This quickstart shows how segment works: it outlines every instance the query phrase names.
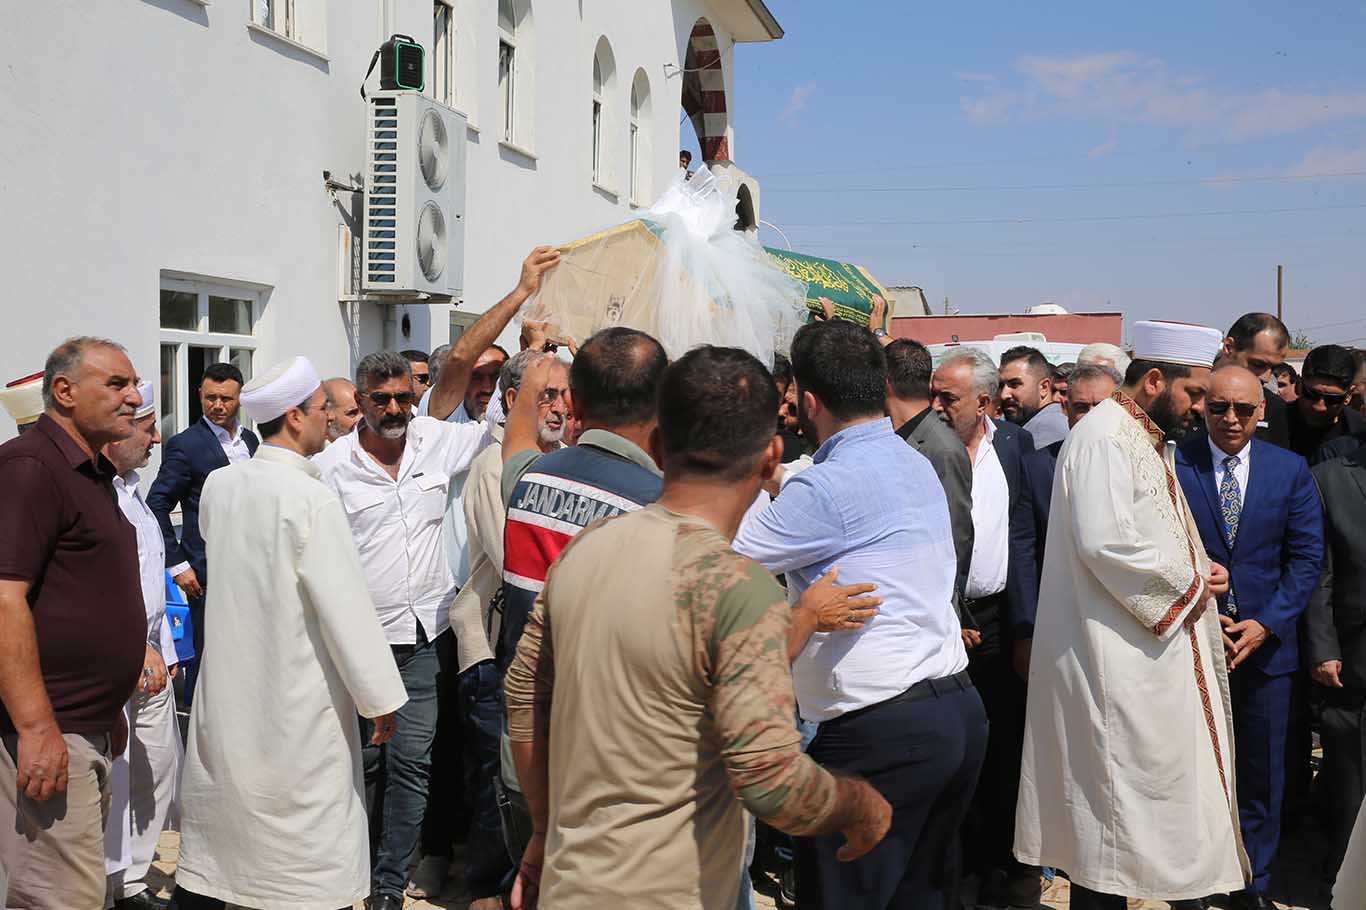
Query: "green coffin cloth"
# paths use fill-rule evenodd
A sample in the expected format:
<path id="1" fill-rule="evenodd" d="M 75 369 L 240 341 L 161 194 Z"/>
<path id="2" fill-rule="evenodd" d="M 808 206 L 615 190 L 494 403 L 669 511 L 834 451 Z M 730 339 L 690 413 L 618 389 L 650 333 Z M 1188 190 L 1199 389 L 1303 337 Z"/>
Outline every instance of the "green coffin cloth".
<path id="1" fill-rule="evenodd" d="M 823 309 L 819 299 L 823 297 L 834 302 L 837 317 L 863 325 L 867 324 L 871 311 L 873 295 L 881 296 L 888 306 L 887 318 L 890 323 L 894 301 L 886 289 L 864 268 L 854 264 L 810 256 L 785 250 L 765 247 L 766 251 L 787 273 L 808 284 L 807 305 L 813 313 L 822 313 Z"/>

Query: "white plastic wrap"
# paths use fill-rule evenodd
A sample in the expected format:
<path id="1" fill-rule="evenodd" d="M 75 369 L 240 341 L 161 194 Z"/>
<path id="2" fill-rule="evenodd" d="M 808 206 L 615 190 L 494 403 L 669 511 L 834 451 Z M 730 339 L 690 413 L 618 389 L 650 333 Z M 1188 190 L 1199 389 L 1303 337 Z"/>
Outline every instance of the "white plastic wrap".
<path id="1" fill-rule="evenodd" d="M 713 176 L 704 166 L 686 182 L 681 171 L 658 201 L 637 219 L 563 247 L 561 263 L 546 275 L 541 291 L 528 306 L 523 318 L 550 323 L 550 336 L 559 342 L 582 341 L 594 332 L 617 324 L 635 328 L 657 337 L 672 359 L 703 343 L 743 348 L 768 365 L 775 351 L 788 351 L 793 334 L 806 318 L 806 285 L 777 267 L 752 236 L 735 230 L 736 187 L 730 179 Z"/>

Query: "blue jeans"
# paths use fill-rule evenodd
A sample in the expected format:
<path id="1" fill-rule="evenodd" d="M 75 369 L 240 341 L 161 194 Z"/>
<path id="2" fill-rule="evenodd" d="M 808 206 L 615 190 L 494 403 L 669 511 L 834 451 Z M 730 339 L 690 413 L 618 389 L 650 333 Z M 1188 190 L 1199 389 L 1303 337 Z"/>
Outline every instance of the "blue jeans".
<path id="1" fill-rule="evenodd" d="M 491 897 L 510 890 L 516 869 L 505 840 L 494 781 L 500 772 L 500 737 L 504 716 L 501 692 L 501 676 L 494 661 L 490 659 L 469 667 L 457 677 L 465 737 L 465 772 L 466 794 L 474 806 L 466 869 L 466 886 L 472 898 Z"/>
<path id="2" fill-rule="evenodd" d="M 361 717 L 362 758 L 374 856 L 371 895 L 389 894 L 402 900 L 426 808 L 438 703 L 438 645 L 446 649 L 453 634 L 448 630 L 429 642 L 419 625 L 417 644 L 390 646 L 409 699 L 397 712 L 396 733 L 385 746 L 369 745 L 374 723 Z"/>

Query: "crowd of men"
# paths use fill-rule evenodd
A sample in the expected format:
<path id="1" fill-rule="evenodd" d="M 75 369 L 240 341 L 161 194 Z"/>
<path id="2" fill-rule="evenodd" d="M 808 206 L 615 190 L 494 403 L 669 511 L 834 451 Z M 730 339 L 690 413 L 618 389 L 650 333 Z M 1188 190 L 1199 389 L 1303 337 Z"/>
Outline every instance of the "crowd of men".
<path id="1" fill-rule="evenodd" d="M 558 352 L 542 326 L 524 322 L 518 354 L 495 344 L 559 255 L 540 247 L 525 260 L 517 287 L 447 347 L 367 354 L 350 378 L 321 379 L 307 358 L 290 358 L 248 381 L 230 364 L 208 366 L 198 389 L 203 418 L 162 443 L 153 392 L 117 342 L 83 336 L 60 344 L 39 374 L 3 393 L 22 434 L 0 447 L 0 821 L 0 893 L 12 909 L 162 908 L 146 881 L 161 831 L 180 827 L 175 908 L 399 909 L 407 897 L 438 896 L 456 871 L 471 908 L 752 907 L 749 869 L 785 856 L 800 908 L 1036 908 L 1048 878 L 1068 876 L 1073 908 L 1116 908 L 1141 897 L 1194 908 L 1223 893 L 1235 908 L 1270 908 L 1272 866 L 1288 826 L 1320 820 L 1328 847 L 1321 872 L 1343 908 L 1366 903 L 1352 872 L 1366 862 L 1366 831 L 1351 839 L 1366 787 L 1366 372 L 1359 354 L 1331 344 L 1310 351 L 1298 374 L 1284 363 L 1290 336 L 1275 317 L 1251 312 L 1225 332 L 1180 323 L 1138 322 L 1132 351 L 1094 343 L 1065 365 L 1020 346 L 995 359 L 968 344 L 941 355 L 883 331 L 879 300 L 869 325 L 815 318 L 772 365 L 737 349 L 702 346 L 671 362 L 656 338 L 615 327 Z M 171 585 L 186 595 L 190 642 L 177 645 L 164 610 Z M 756 826 L 793 840 L 755 861 Z M 1311 789 L 1310 736 L 1319 729 L 1323 766 Z M 175 712 L 175 686 L 191 710 L 184 745 Z M 160 471 L 149 485 L 138 473 L 161 443 Z"/>

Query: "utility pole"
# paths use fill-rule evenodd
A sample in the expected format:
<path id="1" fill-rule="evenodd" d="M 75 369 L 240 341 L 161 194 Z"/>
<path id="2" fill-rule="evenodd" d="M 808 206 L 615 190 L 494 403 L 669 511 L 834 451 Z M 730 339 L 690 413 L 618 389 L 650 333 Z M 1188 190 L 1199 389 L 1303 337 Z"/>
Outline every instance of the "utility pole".
<path id="1" fill-rule="evenodd" d="M 1277 265 L 1276 272 L 1276 298 L 1277 308 L 1276 313 L 1278 320 L 1283 320 L 1283 265 Z"/>

